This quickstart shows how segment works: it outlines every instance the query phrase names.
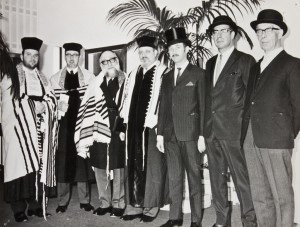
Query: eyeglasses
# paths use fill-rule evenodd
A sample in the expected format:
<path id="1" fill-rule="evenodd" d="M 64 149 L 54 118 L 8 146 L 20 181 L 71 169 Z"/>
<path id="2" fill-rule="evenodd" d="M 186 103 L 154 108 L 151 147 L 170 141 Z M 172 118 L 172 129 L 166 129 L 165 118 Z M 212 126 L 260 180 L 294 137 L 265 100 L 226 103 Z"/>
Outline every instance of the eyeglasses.
<path id="1" fill-rule="evenodd" d="M 232 30 L 228 28 L 224 28 L 226 29 L 214 30 L 212 31 L 212 35 L 215 36 L 220 33 L 223 34 L 225 34 L 232 31 Z"/>
<path id="2" fill-rule="evenodd" d="M 261 36 L 264 32 L 266 35 L 269 35 L 273 33 L 273 30 L 281 30 L 279 28 L 269 27 L 268 28 L 262 29 L 256 29 L 256 32 L 257 36 Z"/>
<path id="3" fill-rule="evenodd" d="M 117 57 L 114 57 L 108 60 L 104 60 L 100 62 L 102 65 L 107 65 L 109 62 L 111 64 L 116 62 L 117 61 Z"/>
<path id="4" fill-rule="evenodd" d="M 69 54 L 65 54 L 65 56 L 70 58 L 71 57 L 79 57 L 79 54 L 73 54 L 67 53 Z"/>

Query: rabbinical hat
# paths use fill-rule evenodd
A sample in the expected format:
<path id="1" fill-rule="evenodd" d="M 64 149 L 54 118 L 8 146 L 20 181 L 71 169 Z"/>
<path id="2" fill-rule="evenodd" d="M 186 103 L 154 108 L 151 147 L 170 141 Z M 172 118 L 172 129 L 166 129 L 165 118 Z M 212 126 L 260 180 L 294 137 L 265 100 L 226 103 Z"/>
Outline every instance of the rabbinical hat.
<path id="1" fill-rule="evenodd" d="M 23 37 L 21 40 L 22 47 L 23 51 L 27 49 L 33 49 L 39 51 L 42 45 L 43 41 L 35 37 Z"/>
<path id="2" fill-rule="evenodd" d="M 77 51 L 79 54 L 81 49 L 82 49 L 82 45 L 77 43 L 65 43 L 63 46 L 63 47 L 65 50 L 66 51 L 72 50 L 73 51 Z"/>

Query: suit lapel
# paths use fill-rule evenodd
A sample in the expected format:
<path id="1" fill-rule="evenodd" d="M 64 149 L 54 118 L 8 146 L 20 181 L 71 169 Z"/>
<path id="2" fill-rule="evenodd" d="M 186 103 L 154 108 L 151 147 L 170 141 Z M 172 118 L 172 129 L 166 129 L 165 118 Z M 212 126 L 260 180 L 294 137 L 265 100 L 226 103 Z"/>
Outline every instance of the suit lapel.
<path id="1" fill-rule="evenodd" d="M 217 56 L 218 55 L 216 55 L 212 57 L 211 63 L 208 69 L 207 69 L 209 73 L 209 83 L 211 88 L 213 88 L 214 72 L 216 64 Z"/>
<path id="2" fill-rule="evenodd" d="M 273 76 L 271 75 L 276 71 L 275 69 L 279 66 L 281 65 L 282 61 L 284 61 L 285 56 L 286 52 L 283 50 L 276 56 L 262 72 L 259 71 L 256 76 L 256 79 L 261 73 L 260 80 L 261 81 L 257 81 L 255 85 L 254 83 L 255 89 L 255 93 L 257 94 L 261 89 L 268 79 L 268 78 Z M 260 68 L 259 69 L 260 71 Z"/>
<path id="3" fill-rule="evenodd" d="M 175 85 L 180 85 L 185 79 L 185 78 L 189 76 L 189 71 L 190 71 L 192 67 L 190 63 L 189 63 L 181 75 L 177 81 L 177 84 Z M 172 70 L 173 72 L 173 76 L 174 74 L 174 70 Z"/>
<path id="4" fill-rule="evenodd" d="M 233 64 L 238 60 L 240 55 L 238 51 L 235 49 L 234 49 L 224 66 L 219 76 L 215 86 L 222 80 L 225 78 L 227 73 L 230 69 Z"/>

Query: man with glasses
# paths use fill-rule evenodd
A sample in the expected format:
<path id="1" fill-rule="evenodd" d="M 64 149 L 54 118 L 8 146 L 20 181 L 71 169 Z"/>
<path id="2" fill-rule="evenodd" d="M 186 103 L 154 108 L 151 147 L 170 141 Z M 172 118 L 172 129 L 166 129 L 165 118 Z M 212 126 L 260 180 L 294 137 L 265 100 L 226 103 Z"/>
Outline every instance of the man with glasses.
<path id="1" fill-rule="evenodd" d="M 155 37 L 144 36 L 137 39 L 139 57 L 141 65 L 129 74 L 126 84 L 124 98 L 124 106 L 122 111 L 122 115 L 127 126 L 126 137 L 126 151 L 125 184 L 126 208 L 122 220 L 129 221 L 140 217 L 140 222 L 152 222 L 157 216 L 160 207 L 164 206 L 167 200 L 166 173 L 167 175 L 165 156 L 156 149 L 156 131 L 158 108 L 158 104 L 161 80 L 166 69 L 164 65 L 157 61 L 158 53 L 157 41 Z"/>
<path id="2" fill-rule="evenodd" d="M 238 27 L 234 21 L 228 16 L 217 16 L 207 30 L 212 37 L 219 53 L 207 61 L 206 68 L 206 102 L 204 135 L 206 139 L 207 147 L 208 164 L 210 173 L 211 186 L 214 206 L 216 211 L 216 222 L 214 226 L 231 226 L 231 205 L 228 199 L 228 188 L 227 184 L 229 175 L 227 173 L 229 168 L 240 204 L 242 221 L 243 225 L 248 227 L 257 226 L 255 213 L 251 196 L 249 178 L 244 153 L 240 146 L 241 124 L 247 84 L 250 68 L 255 62 L 253 57 L 237 50 L 234 46 L 235 38 L 238 32 Z"/>
<path id="3" fill-rule="evenodd" d="M 90 196 L 88 180 L 92 178 L 92 171 L 88 161 L 77 155 L 74 139 L 75 128 L 78 110 L 80 105 L 81 99 L 85 91 L 87 86 L 94 77 L 94 75 L 83 68 L 79 67 L 80 53 L 83 45 L 76 43 L 66 43 L 62 46 L 65 50 L 65 56 L 66 66 L 50 78 L 51 84 L 55 91 L 58 101 L 59 128 L 58 143 L 58 147 L 56 155 L 56 170 L 57 182 L 58 206 L 56 210 L 57 213 L 62 213 L 66 211 L 71 195 L 71 189 L 73 182 L 77 182 L 77 186 L 80 205 L 80 209 L 84 209 L 86 211 L 90 211 L 94 209 L 90 204 Z"/>
<path id="4" fill-rule="evenodd" d="M 283 36 L 287 33 L 288 29 L 281 14 L 277 11 L 272 9 L 267 9 L 261 11 L 258 15 L 257 19 L 250 24 L 255 31 L 261 48 L 264 52 L 263 58 L 251 68 L 247 89 L 242 128 L 242 134 L 241 141 L 243 145 L 250 179 L 251 192 L 259 226 L 268 227 L 292 227 L 294 218 L 294 198 L 292 184 L 292 172 L 291 157 L 295 139 L 300 129 L 300 59 L 293 57 L 285 52 L 282 45 Z"/>
<path id="5" fill-rule="evenodd" d="M 104 51 L 100 56 L 99 60 L 100 66 L 102 71 L 100 73 L 90 84 L 83 98 L 80 109 L 90 113 L 86 116 L 87 120 L 91 116 L 94 118 L 93 122 L 97 122 L 102 123 L 101 120 L 97 120 L 97 110 L 92 106 L 98 106 L 101 101 L 101 97 L 104 97 L 108 113 L 109 124 L 111 135 L 111 139 L 109 145 L 98 140 L 94 140 L 92 145 L 88 148 L 89 150 L 91 164 L 94 168 L 95 176 L 99 195 L 100 205 L 94 212 L 94 214 L 101 216 L 109 212 L 111 217 L 118 217 L 122 215 L 125 207 L 124 182 L 125 147 L 124 141 L 120 141 L 119 134 L 126 131 L 119 117 L 119 110 L 121 103 L 124 88 L 125 74 L 120 68 L 120 63 L 116 54 L 111 51 Z M 79 130 L 87 130 L 83 123 Z M 82 118 L 81 113 L 84 114 L 82 110 L 79 113 L 78 119 Z M 95 103 L 89 101 L 95 98 Z"/>

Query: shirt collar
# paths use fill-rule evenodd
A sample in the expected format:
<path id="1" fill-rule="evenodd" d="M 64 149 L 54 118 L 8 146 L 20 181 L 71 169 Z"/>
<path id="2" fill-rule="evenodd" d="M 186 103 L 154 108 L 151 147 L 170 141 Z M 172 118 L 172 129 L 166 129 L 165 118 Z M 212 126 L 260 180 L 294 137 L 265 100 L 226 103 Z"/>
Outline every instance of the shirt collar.
<path id="1" fill-rule="evenodd" d="M 156 61 L 148 67 L 147 68 L 143 68 L 143 74 L 144 74 L 156 64 Z"/>
<path id="2" fill-rule="evenodd" d="M 70 74 L 72 70 L 75 75 L 78 71 L 78 67 L 72 69 L 67 67 L 68 74 L 69 72 Z"/>
<path id="3" fill-rule="evenodd" d="M 232 53 L 233 52 L 235 47 L 233 46 L 231 47 L 222 53 L 218 52 L 220 53 L 218 53 L 218 57 L 222 54 L 222 59 L 228 59 L 229 57 Z"/>
<path id="4" fill-rule="evenodd" d="M 274 59 L 283 49 L 283 47 L 278 47 L 280 48 L 277 48 L 265 54 L 263 60 Z"/>
<path id="5" fill-rule="evenodd" d="M 175 63 L 175 71 L 179 70 L 177 69 L 180 68 L 180 72 L 183 73 L 183 72 L 186 68 L 188 66 L 189 62 L 187 59 L 181 66 L 177 66 Z"/>

